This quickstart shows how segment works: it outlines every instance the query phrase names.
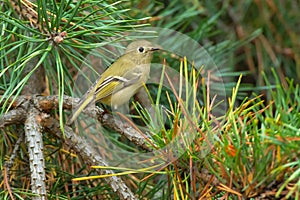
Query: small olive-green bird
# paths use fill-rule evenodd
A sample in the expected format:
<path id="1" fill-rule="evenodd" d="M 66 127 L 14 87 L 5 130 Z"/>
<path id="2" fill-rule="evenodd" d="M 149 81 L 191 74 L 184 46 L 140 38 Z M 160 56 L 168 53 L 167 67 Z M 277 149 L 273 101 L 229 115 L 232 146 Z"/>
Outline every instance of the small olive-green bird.
<path id="1" fill-rule="evenodd" d="M 160 49 L 160 48 L 153 46 L 149 41 L 143 40 L 139 40 L 131 43 L 126 49 L 125 54 L 120 57 L 111 65 L 91 87 L 84 95 L 81 99 L 78 105 L 75 109 L 73 113 L 68 122 L 68 124 L 71 124 L 85 108 L 93 103 L 100 102 L 104 104 L 109 105 L 115 108 L 128 102 L 131 97 L 145 84 L 148 79 L 150 71 L 150 67 L 153 54 L 153 52 Z"/>

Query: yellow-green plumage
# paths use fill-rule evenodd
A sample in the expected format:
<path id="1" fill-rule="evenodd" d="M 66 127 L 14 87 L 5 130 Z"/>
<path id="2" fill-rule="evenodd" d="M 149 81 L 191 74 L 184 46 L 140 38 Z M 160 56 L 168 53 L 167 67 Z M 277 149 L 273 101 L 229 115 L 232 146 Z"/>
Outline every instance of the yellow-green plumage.
<path id="1" fill-rule="evenodd" d="M 129 101 L 129 100 L 147 80 L 149 76 L 150 70 L 150 66 L 152 58 L 153 51 L 158 50 L 160 48 L 153 47 L 151 43 L 145 40 L 141 40 L 130 43 L 126 49 L 125 54 L 115 61 L 101 76 L 92 86 L 85 94 L 80 101 L 73 114 L 67 123 L 71 124 L 86 107 L 92 103 L 100 102 L 114 107 L 117 107 L 124 104 Z"/>

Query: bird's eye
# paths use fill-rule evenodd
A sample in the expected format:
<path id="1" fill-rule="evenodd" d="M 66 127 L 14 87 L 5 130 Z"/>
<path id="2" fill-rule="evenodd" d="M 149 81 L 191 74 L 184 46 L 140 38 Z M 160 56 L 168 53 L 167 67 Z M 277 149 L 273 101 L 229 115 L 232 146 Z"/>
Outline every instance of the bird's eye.
<path id="1" fill-rule="evenodd" d="M 139 47 L 138 50 L 140 53 L 144 52 L 144 48 L 143 47 Z"/>

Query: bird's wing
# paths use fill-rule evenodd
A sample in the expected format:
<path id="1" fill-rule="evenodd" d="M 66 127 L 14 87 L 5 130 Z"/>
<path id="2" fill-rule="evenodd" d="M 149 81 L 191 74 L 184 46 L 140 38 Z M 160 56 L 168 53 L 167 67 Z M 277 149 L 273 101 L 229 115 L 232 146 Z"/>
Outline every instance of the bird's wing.
<path id="1" fill-rule="evenodd" d="M 95 91 L 95 95 L 97 100 L 100 100 L 109 96 L 113 93 L 122 88 L 123 88 L 124 82 L 128 81 L 127 80 L 121 77 L 117 76 L 110 76 L 105 79 L 104 80 Z"/>
<path id="2" fill-rule="evenodd" d="M 99 100 L 100 100 L 109 96 L 119 91 L 124 88 L 129 86 L 135 83 L 140 79 L 141 75 L 141 73 L 139 73 L 139 70 L 131 70 L 122 77 L 120 76 L 110 76 L 103 80 L 103 81 L 96 90 L 95 93 L 96 99 Z"/>

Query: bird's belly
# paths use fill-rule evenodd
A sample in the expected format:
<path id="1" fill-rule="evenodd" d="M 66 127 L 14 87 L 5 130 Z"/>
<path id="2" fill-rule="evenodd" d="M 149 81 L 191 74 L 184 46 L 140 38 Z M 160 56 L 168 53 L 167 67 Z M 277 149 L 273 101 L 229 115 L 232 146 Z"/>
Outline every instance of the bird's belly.
<path id="1" fill-rule="evenodd" d="M 109 105 L 109 103 L 112 108 L 115 108 L 122 105 L 127 104 L 130 99 L 138 90 L 142 85 L 142 84 L 140 85 L 135 85 L 129 86 L 125 88 L 121 89 L 121 90 L 114 93 L 110 96 L 101 100 L 101 103 L 103 103 L 107 105 Z"/>

